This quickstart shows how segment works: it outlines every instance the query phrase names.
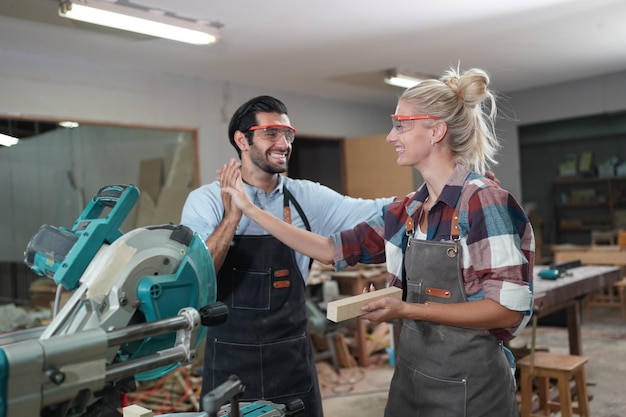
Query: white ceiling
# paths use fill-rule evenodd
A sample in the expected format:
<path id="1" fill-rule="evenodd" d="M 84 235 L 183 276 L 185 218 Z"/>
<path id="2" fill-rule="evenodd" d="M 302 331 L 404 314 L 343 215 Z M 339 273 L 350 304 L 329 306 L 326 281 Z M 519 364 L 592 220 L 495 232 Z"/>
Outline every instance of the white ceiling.
<path id="1" fill-rule="evenodd" d="M 620 0 L 362 0 L 127 0 L 138 5 L 162 9 L 179 15 L 222 24 L 220 41 L 215 45 L 201 47 L 125 33 L 70 21 L 57 16 L 57 0 L 0 0 L 0 49 L 62 57 L 72 62 L 77 60 L 144 68 L 195 77 L 221 80 L 324 97 L 392 106 L 401 90 L 383 85 L 383 73 L 390 68 L 404 68 L 426 74 L 438 75 L 446 68 L 460 62 L 462 68 L 477 66 L 491 73 L 494 89 L 504 93 L 522 89 L 626 70 L 626 1 Z"/>

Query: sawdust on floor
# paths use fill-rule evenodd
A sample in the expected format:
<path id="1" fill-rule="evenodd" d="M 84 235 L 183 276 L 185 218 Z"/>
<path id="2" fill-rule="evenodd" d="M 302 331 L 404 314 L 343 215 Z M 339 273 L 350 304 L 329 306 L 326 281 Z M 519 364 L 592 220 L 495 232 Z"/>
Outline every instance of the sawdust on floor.
<path id="1" fill-rule="evenodd" d="M 317 362 L 317 367 L 324 412 L 324 417 L 346 417 L 346 410 L 350 410 L 350 415 L 362 417 L 382 416 L 386 404 L 389 387 L 394 368 L 389 364 L 387 354 L 371 355 L 370 365 L 366 368 L 358 367 L 340 368 L 340 374 L 336 373 L 331 364 L 325 361 Z"/>

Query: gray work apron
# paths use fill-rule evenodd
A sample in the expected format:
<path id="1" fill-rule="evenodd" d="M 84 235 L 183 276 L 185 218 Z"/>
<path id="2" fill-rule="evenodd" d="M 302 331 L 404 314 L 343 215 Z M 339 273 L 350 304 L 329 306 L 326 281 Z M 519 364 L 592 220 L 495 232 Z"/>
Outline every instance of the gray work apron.
<path id="1" fill-rule="evenodd" d="M 401 330 L 396 367 L 392 380 L 385 417 L 515 417 L 519 416 L 515 393 L 515 380 L 500 340 L 486 330 L 475 330 L 416 320 L 405 319 Z M 467 302 L 461 270 L 462 254 L 458 234 L 448 242 L 419 240 L 409 236 L 405 259 L 407 303 L 456 303 Z"/>
<path id="2" fill-rule="evenodd" d="M 206 342 L 202 386 L 202 396 L 224 382 L 232 375 L 236 375 L 245 387 L 241 401 L 266 400 L 278 403 L 285 403 L 293 399 L 302 399 L 306 410 L 298 416 L 322 417 L 321 399 L 314 358 L 309 334 L 305 301 L 305 285 L 292 250 L 270 235 L 255 236 L 236 236 L 217 277 L 217 300 L 224 302 L 229 309 L 228 320 L 224 324 L 208 328 Z M 289 200 L 293 198 L 285 188 L 285 220 L 290 221 Z M 300 212 L 298 203 L 291 200 Z"/>

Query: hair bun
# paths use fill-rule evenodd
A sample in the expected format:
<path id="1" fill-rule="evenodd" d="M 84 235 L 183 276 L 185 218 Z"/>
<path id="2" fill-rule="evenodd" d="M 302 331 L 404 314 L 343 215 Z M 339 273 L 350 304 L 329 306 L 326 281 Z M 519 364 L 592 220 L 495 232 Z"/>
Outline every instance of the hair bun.
<path id="1" fill-rule="evenodd" d="M 456 71 L 450 70 L 445 73 L 440 80 L 452 89 L 458 97 L 461 100 L 467 105 L 472 106 L 476 106 L 480 104 L 490 96 L 488 88 L 489 82 L 489 77 L 487 73 L 480 69 L 475 68 L 467 70 L 460 74 Z"/>

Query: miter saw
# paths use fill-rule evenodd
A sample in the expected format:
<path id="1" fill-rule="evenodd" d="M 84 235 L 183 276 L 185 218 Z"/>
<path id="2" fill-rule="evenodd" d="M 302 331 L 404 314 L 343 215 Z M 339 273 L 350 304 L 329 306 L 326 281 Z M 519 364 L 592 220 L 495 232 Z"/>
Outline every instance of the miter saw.
<path id="1" fill-rule="evenodd" d="M 0 417 L 25 416 L 104 416 L 105 401 L 110 394 L 133 389 L 135 380 L 155 379 L 196 358 L 196 349 L 207 331 L 203 325 L 217 325 L 227 318 L 227 309 L 222 303 L 216 303 L 216 278 L 211 257 L 202 239 L 184 226 L 169 224 L 139 228 L 125 234 L 120 231 L 120 226 L 138 199 L 140 191 L 133 185 L 116 185 L 100 188 L 70 230 L 44 224 L 30 241 L 25 253 L 25 261 L 37 274 L 48 277 L 73 294 L 47 327 L 5 335 L 0 341 Z"/>
<path id="2" fill-rule="evenodd" d="M 53 319 L 47 327 L 0 335 L 0 417 L 100 417 L 119 416 L 120 393 L 134 391 L 136 381 L 155 379 L 195 359 L 196 350 L 206 333 L 206 326 L 217 325 L 225 321 L 228 313 L 226 306 L 216 302 L 216 275 L 210 254 L 203 240 L 187 227 L 169 224 L 139 228 L 123 234 L 119 228 L 139 198 L 139 191 L 134 185 L 114 185 L 101 188 L 75 222 L 71 230 L 45 225 L 33 236 L 25 252 L 25 261 L 37 274 L 53 279 L 60 288 L 71 292 L 70 298 L 58 312 L 56 304 Z M 245 417 L 296 416 L 304 407 L 298 399 L 290 404 L 276 404 L 264 401 L 239 404 L 237 399 L 245 387 L 234 377 L 203 397 L 204 412 L 175 414 L 182 416 L 216 416 Z"/>

